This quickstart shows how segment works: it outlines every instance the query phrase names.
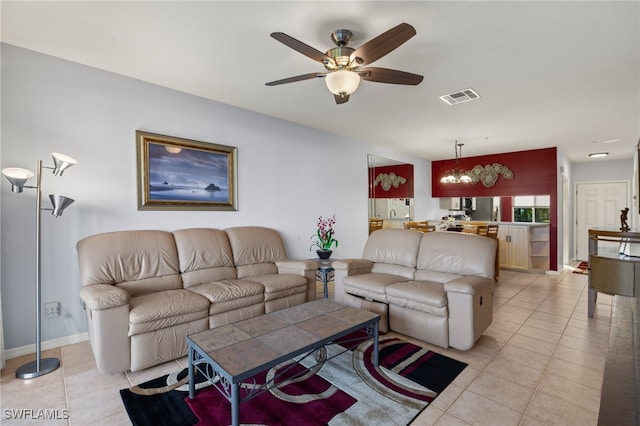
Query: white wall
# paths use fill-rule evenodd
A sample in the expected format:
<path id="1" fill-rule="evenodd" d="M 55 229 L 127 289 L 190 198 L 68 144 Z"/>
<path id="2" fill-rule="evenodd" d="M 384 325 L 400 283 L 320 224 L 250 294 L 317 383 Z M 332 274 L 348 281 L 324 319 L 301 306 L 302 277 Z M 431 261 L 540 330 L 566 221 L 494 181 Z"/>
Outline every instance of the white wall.
<path id="1" fill-rule="evenodd" d="M 614 160 L 579 163 L 574 163 L 571 168 L 572 178 L 573 185 L 583 182 L 593 182 L 613 180 L 625 180 L 631 182 L 633 171 L 633 158 L 619 160 Z"/>
<path id="2" fill-rule="evenodd" d="M 78 165 L 67 170 L 62 177 L 54 177 L 47 170 L 43 177 L 43 194 L 58 193 L 76 199 L 75 203 L 56 219 L 44 212 L 42 227 L 42 301 L 61 301 L 63 317 L 43 320 L 43 341 L 86 332 L 86 320 L 77 295 L 80 287 L 75 243 L 81 238 L 100 232 L 128 229 L 175 229 L 200 226 L 222 228 L 245 225 L 269 226 L 281 231 L 291 258 L 310 258 L 309 246 L 318 215 L 337 215 L 336 235 L 341 244 L 333 255 L 340 258 L 360 256 L 367 237 L 367 153 L 414 164 L 416 217 L 428 217 L 438 207 L 431 197 L 430 162 L 389 149 L 340 137 L 204 99 L 7 45 L 2 45 L 1 167 L 17 166 L 34 170 L 39 158 L 51 165 L 50 152 L 60 152 L 77 159 Z M 137 211 L 135 133 L 136 129 L 238 147 L 238 212 L 195 211 Z M 1 294 L 5 347 L 9 349 L 33 343 L 35 326 L 34 300 L 35 206 L 34 191 L 26 189 L 22 194 L 11 193 L 7 182 L 1 182 Z"/>

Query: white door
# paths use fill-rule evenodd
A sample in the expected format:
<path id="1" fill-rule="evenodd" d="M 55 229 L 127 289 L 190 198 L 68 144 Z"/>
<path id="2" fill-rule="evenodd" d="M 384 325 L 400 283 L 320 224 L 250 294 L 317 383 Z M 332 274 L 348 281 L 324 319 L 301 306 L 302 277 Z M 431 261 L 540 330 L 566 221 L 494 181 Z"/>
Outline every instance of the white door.
<path id="1" fill-rule="evenodd" d="M 621 210 L 630 206 L 629 197 L 629 182 L 596 182 L 594 183 L 577 183 L 576 188 L 575 213 L 576 219 L 576 260 L 588 261 L 588 229 L 597 226 L 605 226 L 620 229 L 620 218 Z"/>

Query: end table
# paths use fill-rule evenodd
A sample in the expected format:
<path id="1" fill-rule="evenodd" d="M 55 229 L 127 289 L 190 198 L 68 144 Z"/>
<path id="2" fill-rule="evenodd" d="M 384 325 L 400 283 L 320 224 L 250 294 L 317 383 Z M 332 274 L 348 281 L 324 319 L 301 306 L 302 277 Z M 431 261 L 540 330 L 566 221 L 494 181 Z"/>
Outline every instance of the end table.
<path id="1" fill-rule="evenodd" d="M 324 290 L 324 298 L 328 298 L 328 282 L 334 279 L 335 270 L 332 266 L 332 261 L 329 259 L 313 259 L 318 262 L 319 266 L 316 275 L 317 279 L 323 282 Z"/>

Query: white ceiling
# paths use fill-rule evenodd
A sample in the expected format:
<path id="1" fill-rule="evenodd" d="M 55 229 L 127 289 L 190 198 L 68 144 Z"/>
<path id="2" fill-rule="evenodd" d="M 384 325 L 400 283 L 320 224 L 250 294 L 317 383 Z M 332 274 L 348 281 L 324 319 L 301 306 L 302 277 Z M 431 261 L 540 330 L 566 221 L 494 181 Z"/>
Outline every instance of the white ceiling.
<path id="1" fill-rule="evenodd" d="M 464 157 L 557 146 L 571 162 L 589 161 L 588 152 L 610 151 L 609 159 L 631 158 L 640 135 L 640 2 L 587 1 L 515 2 L 454 1 L 258 2 L 233 1 L 167 2 L 156 1 L 134 2 L 23 2 L 1 1 L 1 41 L 11 44 L 316 128 L 320 128 L 361 141 L 390 146 L 434 161 L 454 157 L 454 139 L 464 144 Z M 310 80 L 267 88 L 264 82 L 322 70 L 323 66 L 269 37 L 270 32 L 281 31 L 322 51 L 333 47 L 329 33 L 338 28 L 350 29 L 355 34 L 350 45 L 354 48 L 403 21 L 414 26 L 418 35 L 372 65 L 425 75 L 420 86 L 400 86 L 363 81 L 348 103 L 337 106 L 322 80 Z M 448 107 L 438 96 L 471 87 L 481 95 L 481 99 Z"/>

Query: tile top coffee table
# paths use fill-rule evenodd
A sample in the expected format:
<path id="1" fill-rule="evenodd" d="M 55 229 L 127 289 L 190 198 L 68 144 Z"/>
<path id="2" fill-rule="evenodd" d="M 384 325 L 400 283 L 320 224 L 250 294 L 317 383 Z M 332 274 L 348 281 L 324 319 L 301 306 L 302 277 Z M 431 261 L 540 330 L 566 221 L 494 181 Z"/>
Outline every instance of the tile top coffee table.
<path id="1" fill-rule="evenodd" d="M 329 299 L 321 299 L 194 334 L 187 337 L 188 353 L 189 397 L 195 398 L 195 375 L 196 369 L 208 379 L 231 403 L 232 426 L 239 425 L 239 409 L 240 403 L 253 397 L 258 393 L 251 393 L 240 401 L 240 383 L 283 362 L 302 355 L 308 355 L 355 331 L 366 329 L 368 338 L 374 338 L 374 365 L 378 366 L 378 333 L 380 316 L 365 310 L 349 307 Z M 263 392 L 274 386 L 273 383 L 267 383 L 258 391 Z"/>

